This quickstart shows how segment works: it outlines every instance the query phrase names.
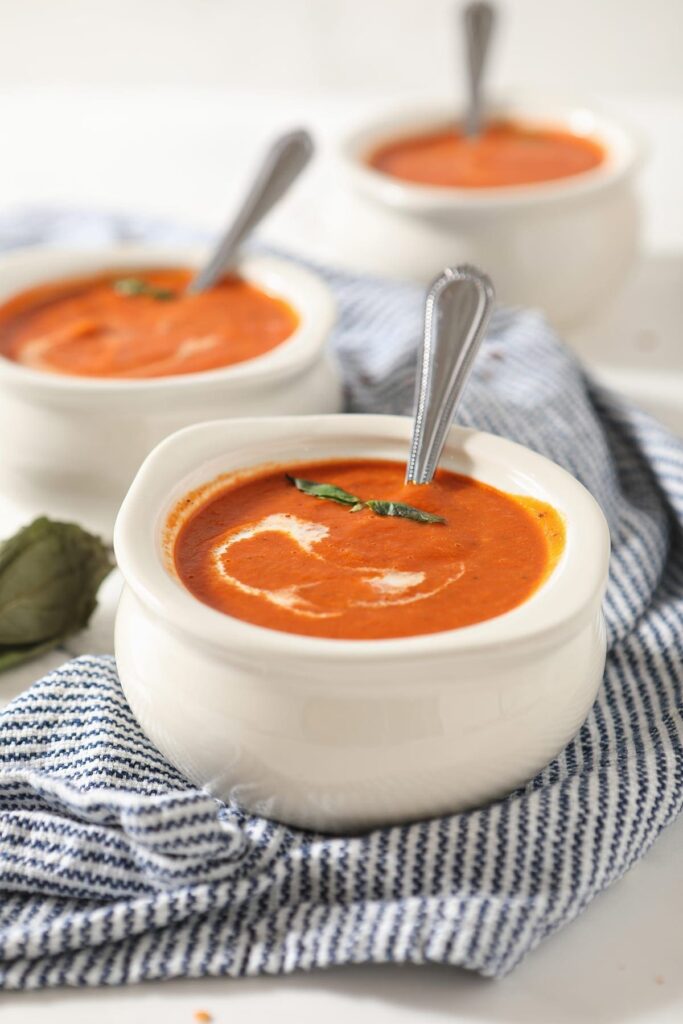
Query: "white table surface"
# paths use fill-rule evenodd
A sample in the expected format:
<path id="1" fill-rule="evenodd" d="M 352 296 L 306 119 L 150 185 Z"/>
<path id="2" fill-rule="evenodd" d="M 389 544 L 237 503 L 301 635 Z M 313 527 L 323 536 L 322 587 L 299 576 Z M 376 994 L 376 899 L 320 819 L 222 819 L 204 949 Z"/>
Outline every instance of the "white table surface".
<path id="1" fill-rule="evenodd" d="M 432 967 L 355 967 L 284 978 L 218 979 L 147 984 L 126 989 L 0 994 L 1 1024 L 91 1024 L 143 1024 L 192 1022 L 194 1010 L 207 1010 L 216 1022 L 327 1021 L 331 1024 L 393 1021 L 420 1024 L 445 1020 L 468 1024 L 679 1024 L 683 1018 L 683 821 L 673 824 L 647 857 L 573 923 L 550 939 L 507 979 L 491 983 L 457 970 Z M 327 259 L 336 258 L 325 232 L 325 213 L 337 183 L 327 150 L 337 128 L 367 108 L 366 102 L 305 97 L 240 96 L 218 91 L 54 91 L 0 93 L 3 157 L 0 166 L 0 212 L 23 204 L 54 203 L 153 213 L 204 226 L 220 226 L 239 197 L 260 151 L 273 129 L 301 122 L 312 126 L 322 144 L 321 159 L 268 223 L 268 238 L 293 249 Z M 653 154 L 642 183 L 645 217 L 645 255 L 627 290 L 608 312 L 569 339 L 595 371 L 683 432 L 683 204 L 679 199 L 683 168 L 683 101 L 612 97 L 613 106 L 648 132 Z M 120 583 L 115 575 L 106 582 L 90 629 L 69 643 L 71 653 L 111 651 L 114 608 Z M 54 653 L 0 677 L 0 705 L 64 659 Z M 19 525 L 11 506 L 0 499 L 0 535 Z M 363 266 L 361 239 L 357 264 Z"/>

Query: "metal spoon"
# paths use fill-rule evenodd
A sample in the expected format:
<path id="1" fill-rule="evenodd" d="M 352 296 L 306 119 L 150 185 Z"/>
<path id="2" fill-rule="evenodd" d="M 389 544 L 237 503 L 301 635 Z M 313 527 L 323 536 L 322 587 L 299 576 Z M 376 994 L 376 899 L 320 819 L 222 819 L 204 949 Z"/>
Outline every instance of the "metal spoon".
<path id="1" fill-rule="evenodd" d="M 296 130 L 287 133 L 276 140 L 268 152 L 252 187 L 234 219 L 224 234 L 208 262 L 191 281 L 186 290 L 191 293 L 201 292 L 211 287 L 223 275 L 235 258 L 237 250 L 245 238 L 283 196 L 308 163 L 314 151 L 313 139 L 306 130 Z"/>
<path id="2" fill-rule="evenodd" d="M 484 335 L 492 311 L 495 294 L 491 280 L 475 267 L 462 265 L 454 268 L 447 268 L 431 285 L 426 299 L 423 345 L 419 358 L 419 374 L 415 418 L 406 475 L 406 483 L 425 484 L 431 482 L 441 455 L 456 407 L 469 378 L 474 359 Z"/>
<path id="3" fill-rule="evenodd" d="M 468 136 L 475 137 L 480 133 L 482 122 L 482 97 L 481 84 L 495 18 L 495 8 L 484 0 L 476 0 L 464 7 L 463 20 L 466 48 L 469 99 L 467 112 L 464 121 L 465 131 Z"/>

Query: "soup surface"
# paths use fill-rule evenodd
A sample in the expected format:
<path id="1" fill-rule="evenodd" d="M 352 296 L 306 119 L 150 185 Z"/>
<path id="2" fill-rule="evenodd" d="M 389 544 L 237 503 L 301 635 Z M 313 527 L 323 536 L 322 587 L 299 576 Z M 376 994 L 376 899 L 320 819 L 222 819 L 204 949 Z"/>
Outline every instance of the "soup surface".
<path id="1" fill-rule="evenodd" d="M 165 268 L 104 274 L 50 283 L 22 292 L 0 307 L 0 355 L 37 370 L 89 377 L 126 378 L 147 378 L 200 372 L 238 363 L 266 353 L 288 338 L 298 325 L 298 316 L 288 304 L 236 276 L 227 276 L 211 289 L 195 295 L 184 292 L 193 274 L 187 269 Z"/>
<path id="2" fill-rule="evenodd" d="M 368 164 L 388 175 L 411 182 L 434 186 L 478 189 L 540 183 L 572 176 L 593 169 L 603 162 L 605 155 L 603 148 L 594 140 L 558 129 L 533 127 L 506 121 L 490 122 L 478 137 L 470 138 L 455 130 L 441 131 L 393 140 L 383 145 L 368 156 Z"/>
<path id="3" fill-rule="evenodd" d="M 327 461 L 290 467 L 268 468 L 247 477 L 219 480 L 187 496 L 175 509 L 168 523 L 169 554 L 182 584 L 201 601 L 231 616 L 275 630 L 333 638 L 359 639 L 394 638 L 454 629 L 502 614 L 526 600 L 546 577 L 560 555 L 565 538 L 561 518 L 553 508 L 535 500 L 512 496 L 464 476 L 441 470 L 429 487 L 404 484 L 405 464 L 387 461 Z M 445 518 L 445 522 L 423 522 L 377 514 L 367 507 L 351 512 L 351 506 L 301 493 L 285 474 L 318 483 L 333 484 L 360 498 L 400 502 Z"/>

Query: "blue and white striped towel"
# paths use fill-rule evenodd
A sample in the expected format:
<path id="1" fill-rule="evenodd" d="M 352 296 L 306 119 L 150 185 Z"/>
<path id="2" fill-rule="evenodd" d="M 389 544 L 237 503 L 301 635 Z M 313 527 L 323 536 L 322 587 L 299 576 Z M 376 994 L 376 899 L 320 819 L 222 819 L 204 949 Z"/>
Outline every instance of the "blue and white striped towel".
<path id="1" fill-rule="evenodd" d="M 683 681 L 683 445 L 658 425 L 595 387 L 534 313 L 498 313 L 461 411 L 460 420 L 514 438 L 564 465 L 590 488 L 610 519 L 614 550 L 606 607 L 609 652 L 604 684 L 587 722 L 561 755 L 523 789 L 481 810 L 352 837 L 323 837 L 283 827 L 218 803 L 195 789 L 157 754 L 138 728 L 122 696 L 112 658 L 81 657 L 37 683 L 0 715 L 0 984 L 7 988 L 108 984 L 181 976 L 246 975 L 369 961 L 437 962 L 464 966 L 488 975 L 504 975 L 544 938 L 569 921 L 643 854 L 683 804 L 681 692 Z M 334 344 L 344 363 L 350 408 L 405 412 L 410 406 L 412 361 L 421 318 L 421 296 L 411 289 L 329 272 L 343 314 Z M 130 230 L 118 220 L 78 218 L 76 226 L 100 240 Z M 0 222 L 0 244 L 21 232 Z M 62 214 L 46 222 L 73 236 Z"/>

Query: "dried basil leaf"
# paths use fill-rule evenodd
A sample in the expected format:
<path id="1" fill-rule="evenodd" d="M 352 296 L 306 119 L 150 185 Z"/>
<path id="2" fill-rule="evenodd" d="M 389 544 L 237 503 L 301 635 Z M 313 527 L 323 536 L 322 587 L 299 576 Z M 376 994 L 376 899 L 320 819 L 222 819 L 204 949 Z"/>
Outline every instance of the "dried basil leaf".
<path id="1" fill-rule="evenodd" d="M 57 522 L 41 517 L 0 545 L 0 671 L 33 657 L 59 644 L 64 638 L 86 626 L 95 607 L 97 590 L 114 564 L 107 548 L 100 539 L 74 524 Z"/>
<path id="2" fill-rule="evenodd" d="M 57 644 L 53 641 L 46 641 L 45 643 L 11 647 L 0 647 L 0 673 L 6 671 L 52 650 Z"/>

